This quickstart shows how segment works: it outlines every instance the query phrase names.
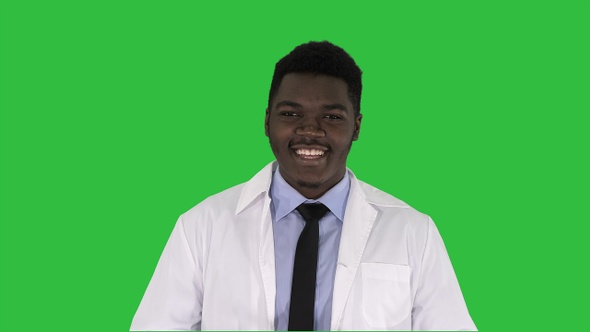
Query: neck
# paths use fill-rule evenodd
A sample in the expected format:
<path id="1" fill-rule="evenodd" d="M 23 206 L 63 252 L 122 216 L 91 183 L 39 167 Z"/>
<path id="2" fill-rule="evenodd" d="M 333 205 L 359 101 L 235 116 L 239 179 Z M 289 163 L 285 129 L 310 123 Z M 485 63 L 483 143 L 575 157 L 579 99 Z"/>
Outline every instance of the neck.
<path id="1" fill-rule="evenodd" d="M 308 199 L 317 199 L 324 195 L 331 187 L 326 189 L 320 190 L 316 190 L 309 188 L 303 188 L 295 186 L 293 187 L 302 195 Z"/>
<path id="2" fill-rule="evenodd" d="M 283 179 L 293 188 L 299 192 L 302 195 L 308 199 L 317 199 L 321 197 L 328 191 L 340 182 L 344 177 L 346 170 L 345 168 L 341 174 L 337 174 L 330 179 L 322 182 L 308 182 L 301 180 L 291 179 L 286 177 L 281 173 L 283 175 Z"/>

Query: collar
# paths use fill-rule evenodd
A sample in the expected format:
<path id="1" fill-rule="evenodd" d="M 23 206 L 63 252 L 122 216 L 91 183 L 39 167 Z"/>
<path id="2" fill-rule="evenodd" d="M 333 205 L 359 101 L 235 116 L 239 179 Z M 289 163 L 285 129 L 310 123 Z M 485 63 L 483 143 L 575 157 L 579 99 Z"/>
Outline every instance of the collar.
<path id="1" fill-rule="evenodd" d="M 270 191 L 273 174 L 278 167 L 278 163 L 275 160 L 267 165 L 261 170 L 249 181 L 241 185 L 240 196 L 236 207 L 235 214 L 237 215 L 253 203 L 262 195 L 267 195 L 270 199 Z M 384 192 L 366 184 L 358 180 L 351 170 L 347 169 L 346 175 L 350 180 L 349 184 L 350 188 L 349 192 L 357 192 L 351 199 L 361 199 L 372 205 L 392 207 L 408 208 L 407 204 Z M 341 218 L 345 214 L 341 213 L 341 215 L 336 217 Z M 344 200 L 345 205 L 348 200 Z M 338 211 L 336 208 L 334 211 Z"/>
<path id="2" fill-rule="evenodd" d="M 347 171 L 341 181 L 339 182 L 318 199 L 308 199 L 302 195 L 284 180 L 277 167 L 273 175 L 271 186 L 270 194 L 275 211 L 275 221 L 279 221 L 303 203 L 322 203 L 341 221 L 343 221 L 346 204 L 350 187 L 350 178 Z"/>

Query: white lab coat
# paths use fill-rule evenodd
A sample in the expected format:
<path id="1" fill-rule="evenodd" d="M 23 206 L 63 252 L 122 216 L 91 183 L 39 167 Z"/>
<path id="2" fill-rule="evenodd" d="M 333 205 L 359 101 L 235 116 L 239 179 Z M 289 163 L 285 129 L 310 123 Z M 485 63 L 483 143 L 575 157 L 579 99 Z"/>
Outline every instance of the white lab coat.
<path id="1" fill-rule="evenodd" d="M 180 217 L 166 245 L 150 283 L 132 322 L 131 330 L 273 330 L 275 315 L 275 262 L 269 191 L 273 170 L 277 167 L 275 161 L 263 169 L 249 181 L 208 198 Z M 351 178 L 350 194 L 344 219 L 334 285 L 331 330 L 475 330 L 442 240 L 432 220 L 394 197 L 360 181 L 349 170 Z"/>

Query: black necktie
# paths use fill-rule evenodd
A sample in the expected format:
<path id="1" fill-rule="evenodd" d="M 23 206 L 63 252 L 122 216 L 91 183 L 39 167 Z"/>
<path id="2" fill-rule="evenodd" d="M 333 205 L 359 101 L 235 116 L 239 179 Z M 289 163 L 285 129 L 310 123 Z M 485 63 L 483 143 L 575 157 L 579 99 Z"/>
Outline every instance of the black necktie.
<path id="1" fill-rule="evenodd" d="M 295 254 L 291 294 L 289 321 L 288 330 L 310 331 L 314 329 L 314 312 L 316 281 L 318 255 L 319 235 L 319 226 L 318 222 L 327 212 L 328 208 L 322 204 L 301 204 L 297 209 L 306 222 L 305 226 L 299 238 Z"/>

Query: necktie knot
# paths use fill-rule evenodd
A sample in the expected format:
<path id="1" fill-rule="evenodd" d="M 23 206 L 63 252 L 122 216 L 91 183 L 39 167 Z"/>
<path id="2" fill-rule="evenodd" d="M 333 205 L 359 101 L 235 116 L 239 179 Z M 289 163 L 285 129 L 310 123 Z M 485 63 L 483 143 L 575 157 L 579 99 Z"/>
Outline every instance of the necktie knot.
<path id="1" fill-rule="evenodd" d="M 317 222 L 328 212 L 328 208 L 324 205 L 320 203 L 303 203 L 296 208 L 297 210 L 305 220 L 307 222 Z"/>

